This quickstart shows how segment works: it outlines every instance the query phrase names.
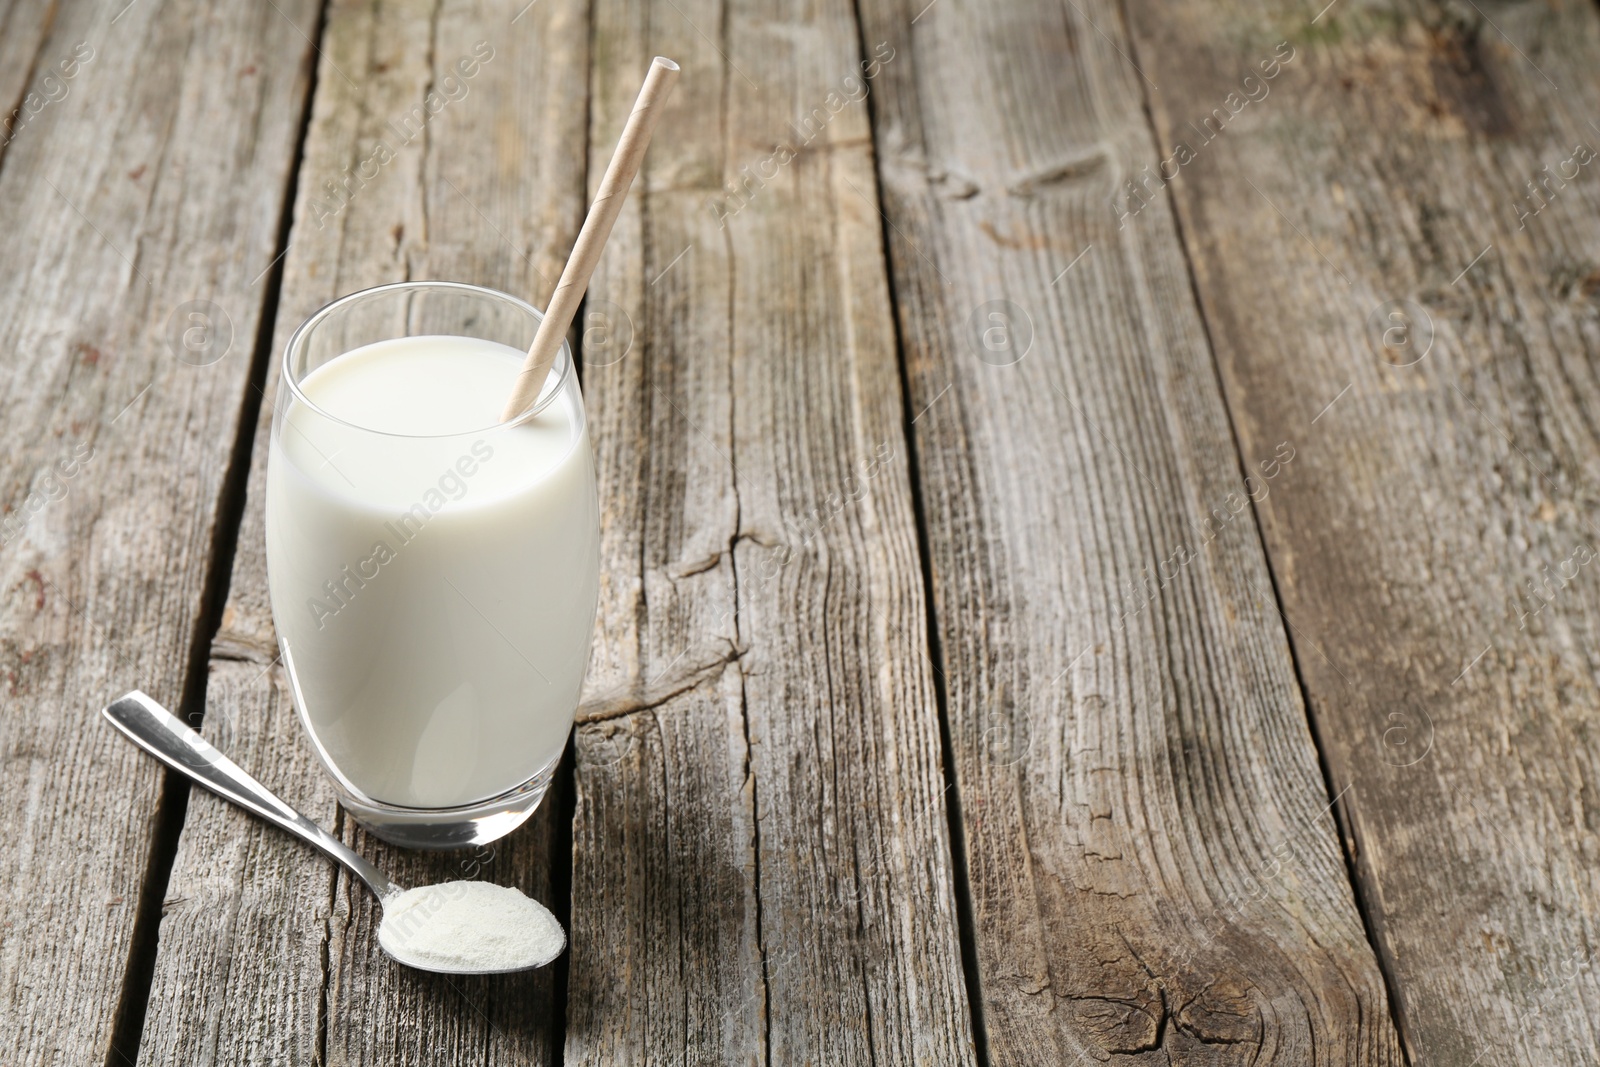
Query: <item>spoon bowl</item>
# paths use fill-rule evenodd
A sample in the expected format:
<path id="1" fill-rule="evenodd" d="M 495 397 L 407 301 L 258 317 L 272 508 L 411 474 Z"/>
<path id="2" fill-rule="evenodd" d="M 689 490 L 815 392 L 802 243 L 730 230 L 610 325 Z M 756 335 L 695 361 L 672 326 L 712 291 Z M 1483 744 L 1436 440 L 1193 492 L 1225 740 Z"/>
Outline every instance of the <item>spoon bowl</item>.
<path id="1" fill-rule="evenodd" d="M 415 936 L 433 918 L 456 922 L 445 933 L 454 933 L 463 917 L 452 905 L 469 898 L 494 897 L 509 913 L 501 918 L 547 923 L 559 934 L 559 923 L 540 905 L 512 889 L 502 889 L 482 883 L 456 882 L 426 887 L 410 893 L 381 870 L 270 791 L 173 714 L 143 692 L 135 689 L 102 709 L 102 714 L 134 743 L 170 767 L 227 800 L 301 839 L 348 869 L 377 897 L 384 909 L 385 921 L 379 932 L 379 944 L 395 961 L 418 969 L 447 974 L 502 974 L 544 966 L 564 948 L 564 936 L 553 954 L 545 950 L 518 958 L 513 965 L 463 966 L 438 953 L 406 953 L 407 938 Z M 404 915 L 421 914 L 404 933 L 385 934 L 392 910 L 404 895 Z"/>

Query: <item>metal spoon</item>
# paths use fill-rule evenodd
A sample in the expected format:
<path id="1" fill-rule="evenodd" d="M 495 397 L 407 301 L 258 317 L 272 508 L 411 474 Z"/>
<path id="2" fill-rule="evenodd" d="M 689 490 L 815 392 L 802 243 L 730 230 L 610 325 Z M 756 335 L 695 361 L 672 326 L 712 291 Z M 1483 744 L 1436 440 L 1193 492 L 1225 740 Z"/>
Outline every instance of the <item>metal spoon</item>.
<path id="1" fill-rule="evenodd" d="M 385 873 L 271 792 L 170 712 L 141 691 L 135 689 L 104 708 L 102 714 L 135 743 L 167 765 L 215 793 L 288 832 L 345 866 L 388 908 L 404 890 Z M 450 973 L 504 973 L 544 965 L 549 959 L 530 960 L 520 966 L 491 968 L 446 967 L 397 954 L 385 943 L 383 949 L 399 962 L 420 969 Z M 555 923 L 537 902 L 524 901 Z"/>

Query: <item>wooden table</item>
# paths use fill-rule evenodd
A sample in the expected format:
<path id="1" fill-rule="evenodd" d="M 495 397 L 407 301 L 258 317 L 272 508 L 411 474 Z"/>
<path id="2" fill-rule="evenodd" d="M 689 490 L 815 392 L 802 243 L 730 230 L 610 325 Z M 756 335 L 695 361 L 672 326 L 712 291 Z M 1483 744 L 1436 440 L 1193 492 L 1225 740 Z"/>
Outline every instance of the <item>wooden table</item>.
<path id="1" fill-rule="evenodd" d="M 0 701 L 0 1056 L 7 1064 L 1580 1064 L 1600 1058 L 1600 597 L 1600 81 L 1600 8 L 1580 1 L 819 0 L 809 5 L 673 0 L 199 3 L 194 0 L 0 0 L 0 224 Z M 278 357 L 292 328 L 335 295 L 402 278 L 456 278 L 545 300 L 651 55 L 680 61 L 685 73 L 591 290 L 579 341 L 604 505 L 603 582 L 588 693 L 556 788 L 530 826 L 475 854 L 401 854 L 342 816 L 297 726 L 267 609 L 261 492 Z M 241 763 L 408 882 L 483 876 L 548 900 L 570 929 L 571 951 L 546 972 L 455 981 L 395 968 L 374 945 L 375 902 L 317 855 L 163 772 L 97 719 L 101 704 L 138 685 L 180 711 Z"/>

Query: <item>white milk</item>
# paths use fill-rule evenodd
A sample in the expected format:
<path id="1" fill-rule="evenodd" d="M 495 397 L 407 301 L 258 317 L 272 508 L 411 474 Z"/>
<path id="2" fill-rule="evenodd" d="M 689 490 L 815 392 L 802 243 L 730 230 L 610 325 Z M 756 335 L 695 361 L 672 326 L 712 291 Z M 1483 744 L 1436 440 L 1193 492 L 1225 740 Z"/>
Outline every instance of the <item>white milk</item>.
<path id="1" fill-rule="evenodd" d="M 585 669 L 597 598 L 598 513 L 591 453 L 579 394 L 572 382 L 530 423 L 510 428 L 495 425 L 524 353 L 492 342 L 458 337 L 412 337 L 366 345 L 310 372 L 300 387 L 320 412 L 292 399 L 271 442 L 266 517 L 269 579 L 274 618 L 306 722 L 328 765 L 353 789 L 387 805 L 451 808 L 487 799 L 517 787 L 559 758 L 571 726 Z"/>

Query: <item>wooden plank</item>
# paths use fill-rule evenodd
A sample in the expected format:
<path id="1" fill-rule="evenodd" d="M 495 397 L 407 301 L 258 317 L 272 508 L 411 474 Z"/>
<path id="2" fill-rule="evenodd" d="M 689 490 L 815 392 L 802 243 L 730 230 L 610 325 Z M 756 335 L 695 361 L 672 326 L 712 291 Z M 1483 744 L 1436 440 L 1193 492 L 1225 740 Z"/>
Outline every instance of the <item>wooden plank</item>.
<path id="1" fill-rule="evenodd" d="M 17 1064 L 106 1063 L 128 972 L 135 922 L 152 847 L 162 775 L 156 764 L 99 721 L 98 709 L 136 684 L 177 702 L 203 625 L 213 546 L 265 293 L 256 276 L 273 254 L 310 67 L 309 45 L 273 9 L 240 4 L 217 12 L 192 2 L 108 3 L 8 4 L 0 47 L 0 97 L 9 108 L 19 92 L 75 58 L 74 74 L 11 136 L 0 172 L 0 352 L 7 354 L 0 408 L 0 883 L 0 1048 Z M 280 0 L 283 13 L 309 20 L 309 2 Z"/>
<path id="2" fill-rule="evenodd" d="M 1383 984 L 1351 892 L 1249 500 L 1297 477 L 1296 434 L 1254 439 L 1237 454 L 1171 214 L 1158 206 L 1126 227 L 1107 209 L 1113 190 L 1156 159 L 1117 4 L 1086 0 L 1064 5 L 865 0 L 863 40 L 895 50 L 874 88 L 875 128 L 925 508 L 955 771 L 970 869 L 975 948 L 989 1058 L 993 1063 L 1400 1063 Z"/>
<path id="3" fill-rule="evenodd" d="M 892 324 L 865 109 L 858 99 L 862 59 L 851 5 L 837 0 L 800 7 L 684 0 L 639 4 L 606 0 L 596 5 L 590 176 L 611 149 L 651 54 L 673 56 L 685 71 L 594 285 L 591 304 L 632 323 L 632 350 L 586 348 L 586 381 L 605 508 L 603 584 L 591 699 L 577 735 L 572 937 L 566 1054 L 567 1063 L 973 1063 L 939 760 L 939 741 Z M 790 126 L 815 121 L 809 137 Z"/>
<path id="4" fill-rule="evenodd" d="M 305 317 L 337 295 L 396 279 L 432 277 L 469 281 L 545 301 L 582 214 L 588 25 L 585 10 L 551 4 L 452 3 L 436 4 L 334 3 L 328 12 L 274 339 L 269 391 L 286 338 Z M 376 904 L 320 857 L 207 794 L 192 797 L 171 880 L 140 1063 L 549 1063 L 557 1059 L 561 1020 L 557 969 L 500 978 L 455 979 L 404 970 L 389 962 L 375 943 Z M 263 493 L 271 398 L 263 405 L 227 609 L 214 646 L 204 732 L 325 826 L 339 818 L 338 807 L 295 718 L 269 613 L 264 552 Z M 516 835 L 481 851 L 433 855 L 402 852 L 374 842 L 344 821 L 345 837 L 407 884 L 481 876 L 550 901 L 558 797 L 553 794 L 539 815 Z M 395 157 L 342 195 L 332 193 L 382 139 Z M 420 135 L 414 109 L 450 90 Z M 472 77 L 443 82 L 462 57 L 481 59 Z"/>
<path id="5" fill-rule="evenodd" d="M 1264 99 L 1246 106 L 1172 184 L 1245 454 L 1290 436 L 1302 445 L 1292 470 L 1261 507 L 1267 543 L 1327 756 L 1383 958 L 1398 988 L 1402 1030 L 1412 1063 L 1591 1063 L 1600 1052 L 1600 989 L 1591 970 L 1600 906 L 1596 867 L 1597 709 L 1596 512 L 1600 225 L 1596 220 L 1600 22 L 1593 4 L 1341 5 L 1325 13 L 1248 2 L 1211 5 L 1132 4 L 1141 64 L 1161 71 L 1153 108 L 1164 152 L 1239 83 L 1242 74 L 1286 40 L 1296 55 Z M 1385 304 L 1413 302 L 1410 350 Z"/>

